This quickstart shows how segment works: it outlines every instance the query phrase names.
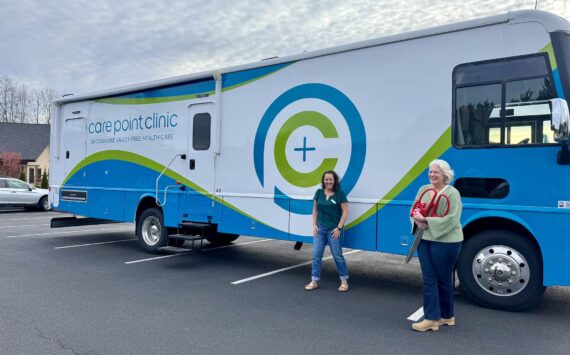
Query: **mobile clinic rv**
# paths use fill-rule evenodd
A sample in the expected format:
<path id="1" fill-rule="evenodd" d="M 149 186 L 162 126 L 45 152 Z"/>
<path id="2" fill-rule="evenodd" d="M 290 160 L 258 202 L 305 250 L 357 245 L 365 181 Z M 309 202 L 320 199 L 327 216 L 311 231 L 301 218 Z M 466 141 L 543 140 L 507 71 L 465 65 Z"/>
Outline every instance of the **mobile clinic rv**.
<path id="1" fill-rule="evenodd" d="M 541 11 L 523 11 L 240 66 L 57 100 L 52 120 L 51 145 L 50 202 L 55 209 L 90 218 L 52 221 L 53 226 L 120 221 L 135 222 L 140 245 L 149 252 L 181 250 L 184 240 L 198 234 L 215 243 L 231 243 L 239 234 L 303 242 L 312 242 L 312 199 L 323 171 L 335 168 L 350 202 L 350 214 L 346 229 L 346 247 L 405 255 L 414 237 L 410 233 L 409 210 L 418 188 L 427 182 L 428 163 L 437 157 L 449 161 L 456 173 L 454 184 L 462 194 L 465 241 L 457 270 L 464 289 L 478 304 L 510 310 L 526 308 L 539 300 L 546 285 L 570 285 L 570 239 L 565 236 L 570 220 L 568 113 L 564 93 L 570 93 L 570 26 L 564 19 Z"/>

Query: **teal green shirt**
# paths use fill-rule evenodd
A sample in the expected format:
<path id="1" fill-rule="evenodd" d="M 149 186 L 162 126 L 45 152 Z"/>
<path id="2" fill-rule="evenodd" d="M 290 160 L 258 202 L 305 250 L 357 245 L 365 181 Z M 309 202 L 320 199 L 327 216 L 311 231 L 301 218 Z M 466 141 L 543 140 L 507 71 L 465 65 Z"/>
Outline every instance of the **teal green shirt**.
<path id="1" fill-rule="evenodd" d="M 458 191 L 452 186 L 448 186 L 443 194 L 447 195 L 450 201 L 450 207 L 447 215 L 443 217 L 427 217 L 428 229 L 424 231 L 422 239 L 427 240 L 446 243 L 459 242 L 463 241 L 463 233 L 460 221 L 462 209 L 461 197 Z M 442 215 L 447 207 L 447 201 L 442 197 L 437 213 L 438 215 Z M 418 200 L 421 194 L 432 185 L 424 185 L 419 190 L 414 202 Z M 421 201 L 429 203 L 430 198 L 429 193 L 426 193 Z M 417 229 L 412 219 L 410 218 L 412 224 L 413 230 Z"/>
<path id="2" fill-rule="evenodd" d="M 324 189 L 318 189 L 315 194 L 314 199 L 317 205 L 317 223 L 321 224 L 330 229 L 338 227 L 342 214 L 341 204 L 348 202 L 347 198 L 344 192 L 340 189 L 327 199 L 323 190 Z"/>

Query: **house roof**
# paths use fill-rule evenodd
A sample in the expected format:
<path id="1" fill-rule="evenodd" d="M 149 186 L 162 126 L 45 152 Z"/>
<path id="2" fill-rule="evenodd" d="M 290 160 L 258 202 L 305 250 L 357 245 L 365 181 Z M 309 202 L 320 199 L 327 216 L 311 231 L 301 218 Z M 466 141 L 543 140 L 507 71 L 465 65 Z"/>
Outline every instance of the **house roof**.
<path id="1" fill-rule="evenodd" d="M 34 124 L 12 123 L 0 123 L 0 152 L 16 152 L 21 155 L 23 161 L 35 161 L 45 148 L 49 145 L 50 133 L 50 124 Z"/>

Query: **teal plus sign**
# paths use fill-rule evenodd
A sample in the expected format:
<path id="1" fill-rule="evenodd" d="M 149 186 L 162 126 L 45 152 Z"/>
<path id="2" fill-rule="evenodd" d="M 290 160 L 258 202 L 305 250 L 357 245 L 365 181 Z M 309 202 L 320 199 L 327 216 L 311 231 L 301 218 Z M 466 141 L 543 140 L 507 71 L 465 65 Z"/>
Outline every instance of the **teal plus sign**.
<path id="1" fill-rule="evenodd" d="M 314 151 L 317 149 L 314 147 L 307 147 L 307 143 L 306 142 L 307 138 L 305 136 L 303 139 L 303 147 L 298 148 L 294 148 L 294 151 L 302 151 L 303 153 L 303 162 L 307 161 L 306 160 L 306 152 L 309 151 Z"/>

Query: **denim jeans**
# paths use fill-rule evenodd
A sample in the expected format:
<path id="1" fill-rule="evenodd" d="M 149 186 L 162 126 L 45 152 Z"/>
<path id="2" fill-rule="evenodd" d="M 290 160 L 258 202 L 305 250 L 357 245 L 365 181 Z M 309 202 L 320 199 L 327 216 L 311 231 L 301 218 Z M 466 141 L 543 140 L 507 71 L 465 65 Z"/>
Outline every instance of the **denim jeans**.
<path id="1" fill-rule="evenodd" d="M 312 280 L 316 281 L 320 280 L 322 260 L 325 247 L 328 244 L 339 274 L 341 281 L 344 281 L 348 279 L 348 272 L 345 260 L 342 253 L 342 244 L 345 232 L 341 231 L 341 235 L 337 239 L 333 239 L 332 233 L 333 229 L 330 229 L 318 223 L 318 231 L 317 236 L 313 238 L 312 269 Z"/>
<path id="2" fill-rule="evenodd" d="M 418 255 L 422 272 L 424 292 L 423 299 L 423 304 L 425 319 L 430 320 L 438 320 L 442 318 L 448 319 L 454 317 L 453 298 L 453 292 L 452 275 L 462 246 L 462 242 L 452 243 L 445 243 L 422 240 L 418 247 Z"/>

